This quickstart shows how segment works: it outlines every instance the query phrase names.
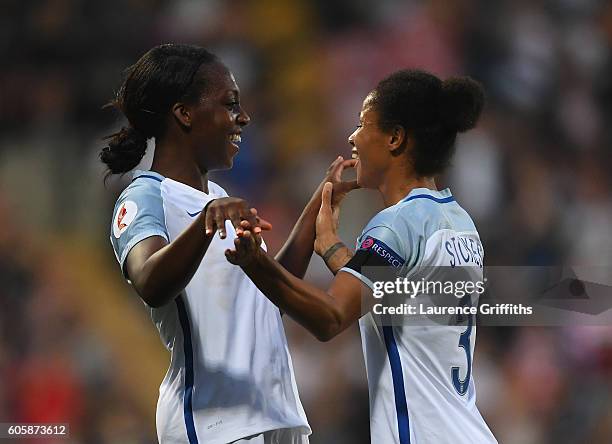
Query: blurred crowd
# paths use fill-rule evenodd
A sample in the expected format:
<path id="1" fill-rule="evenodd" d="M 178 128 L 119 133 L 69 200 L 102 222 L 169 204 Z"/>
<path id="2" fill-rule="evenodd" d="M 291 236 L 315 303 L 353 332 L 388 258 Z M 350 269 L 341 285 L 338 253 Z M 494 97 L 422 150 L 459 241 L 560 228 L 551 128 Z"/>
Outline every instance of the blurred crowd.
<path id="1" fill-rule="evenodd" d="M 484 83 L 489 102 L 478 128 L 460 137 L 453 166 L 440 181 L 474 217 L 485 246 L 487 265 L 572 265 L 612 267 L 612 185 L 609 173 L 612 155 L 612 3 L 604 0 L 337 0 L 239 0 L 139 0 L 92 2 L 81 0 L 3 0 L 0 21 L 0 214 L 3 224 L 0 236 L 0 422 L 71 422 L 73 442 L 154 442 L 154 407 L 143 413 L 135 393 L 116 383 L 111 370 L 115 364 L 104 338 L 97 335 L 62 294 L 71 291 L 87 296 L 87 288 L 71 288 L 60 277 L 81 271 L 57 263 L 46 239 L 88 239 L 87 247 L 102 251 L 109 258 L 100 275 L 121 279 L 107 237 L 112 208 L 129 175 L 104 182 L 104 171 L 97 157 L 103 138 L 123 123 L 121 117 L 103 108 L 120 84 L 123 70 L 150 47 L 167 42 L 197 43 L 217 53 L 235 73 L 245 109 L 251 116 L 234 169 L 213 176 L 231 194 L 247 198 L 275 227 L 266 240 L 271 250 L 278 248 L 329 164 L 338 154 L 351 155 L 346 139 L 354 128 L 363 98 L 388 72 L 407 67 L 425 68 L 440 76 L 469 75 Z M 612 443 L 612 327 L 569 326 L 562 328 L 479 328 L 474 369 L 480 410 L 502 444 Z M 312 444 L 368 443 L 367 389 L 357 329 L 351 329 L 330 343 L 319 344 L 288 319 L 286 323 L 300 391 L 313 431 Z M 359 190 L 348 197 L 342 209 L 341 235 L 350 244 L 381 204 L 375 193 Z M 313 259 L 308 278 L 325 286 L 329 279 L 320 260 Z M 125 298 L 137 297 L 125 287 Z M 150 161 L 153 145 L 143 163 Z"/>
<path id="2" fill-rule="evenodd" d="M 0 218 L 3 222 L 0 237 L 0 351 L 0 423 L 65 424 L 70 441 L 63 437 L 40 439 L 22 439 L 26 443 L 54 443 L 79 442 L 96 444 L 117 443 L 150 443 L 155 441 L 155 436 L 148 424 L 150 420 L 137 401 L 117 378 L 114 361 L 108 346 L 101 337 L 86 324 L 77 307 L 69 302 L 84 295 L 72 285 L 69 273 L 58 261 L 58 256 L 40 244 L 46 238 L 28 234 L 15 220 L 11 209 L 0 198 Z"/>

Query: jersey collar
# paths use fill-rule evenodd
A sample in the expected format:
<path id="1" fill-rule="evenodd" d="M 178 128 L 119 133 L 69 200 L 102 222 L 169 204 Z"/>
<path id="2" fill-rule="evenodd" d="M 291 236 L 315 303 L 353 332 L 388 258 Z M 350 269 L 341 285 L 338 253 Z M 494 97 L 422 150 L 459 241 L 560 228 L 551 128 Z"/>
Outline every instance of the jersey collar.
<path id="1" fill-rule="evenodd" d="M 153 171 L 135 170 L 133 174 L 133 181 L 140 177 L 147 178 L 159 181 L 159 182 L 166 181 L 166 183 L 172 186 L 176 189 L 188 194 L 209 198 L 214 197 L 222 197 L 224 196 L 219 196 L 211 190 L 211 181 L 208 181 L 209 193 L 203 192 L 183 183 L 176 181 L 170 178 L 167 178 L 158 173 Z"/>
<path id="2" fill-rule="evenodd" d="M 134 180 L 140 177 L 144 177 L 153 179 L 158 181 L 161 182 L 165 179 L 165 177 L 158 173 L 153 171 L 135 170 L 133 173 L 133 180 Z"/>
<path id="3" fill-rule="evenodd" d="M 455 200 L 449 188 L 444 189 L 439 191 L 426 188 L 413 188 L 406 197 L 401 200 L 401 202 L 407 202 L 418 199 L 426 199 L 434 201 L 438 203 L 446 203 L 451 202 Z"/>

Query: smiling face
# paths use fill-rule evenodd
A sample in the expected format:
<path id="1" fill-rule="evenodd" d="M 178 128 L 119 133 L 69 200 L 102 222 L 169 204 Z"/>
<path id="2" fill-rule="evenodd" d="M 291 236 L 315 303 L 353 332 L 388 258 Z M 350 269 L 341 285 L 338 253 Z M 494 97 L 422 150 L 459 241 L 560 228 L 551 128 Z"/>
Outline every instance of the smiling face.
<path id="1" fill-rule="evenodd" d="M 379 118 L 378 114 L 374 108 L 372 102 L 372 93 L 366 97 L 363 103 L 361 111 L 359 115 L 359 124 L 356 129 L 349 137 L 348 141 L 353 147 L 353 158 L 359 159 L 356 165 L 357 181 L 360 186 L 366 188 L 377 188 L 383 181 L 384 176 L 390 166 L 391 158 L 392 157 L 387 147 L 389 139 L 389 135 L 381 130 L 378 124 Z"/>
<path id="2" fill-rule="evenodd" d="M 242 128 L 249 123 L 250 118 L 240 106 L 240 91 L 232 74 L 225 66 L 219 63 L 215 63 L 200 70 L 196 75 L 205 76 L 207 83 L 206 90 L 199 99 L 191 108 L 191 136 L 194 143 L 195 155 L 199 166 L 202 171 L 209 171 L 219 169 L 230 169 L 233 165 L 233 159 L 239 150 Z"/>

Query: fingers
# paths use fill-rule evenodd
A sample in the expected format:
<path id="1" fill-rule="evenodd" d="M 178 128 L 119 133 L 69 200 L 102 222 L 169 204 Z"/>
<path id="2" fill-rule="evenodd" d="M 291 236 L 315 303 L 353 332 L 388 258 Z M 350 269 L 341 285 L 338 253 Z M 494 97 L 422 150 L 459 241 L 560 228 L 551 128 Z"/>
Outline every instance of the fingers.
<path id="1" fill-rule="evenodd" d="M 238 237 L 234 240 L 234 244 L 235 250 L 227 249 L 225 251 L 225 256 L 229 262 L 235 265 L 240 265 L 245 260 L 244 253 L 241 246 L 241 241 Z"/>
<path id="2" fill-rule="evenodd" d="M 346 159 L 348 160 L 344 160 L 337 165 L 334 177 L 335 180 L 340 181 L 342 180 L 341 177 L 345 169 L 352 168 L 354 168 L 357 162 L 357 159 Z"/>
<path id="3" fill-rule="evenodd" d="M 253 228 L 248 222 L 249 221 L 242 221 L 241 224 L 241 228 L 242 228 L 241 232 L 237 232 L 237 236 L 241 238 L 244 238 L 244 234 L 247 232 L 253 233 L 256 244 L 258 248 L 262 243 L 263 239 L 261 236 L 261 230 L 257 231 L 258 227 Z M 247 238 L 249 237 L 248 235 Z"/>
<path id="4" fill-rule="evenodd" d="M 268 231 L 272 230 L 272 224 L 269 222 L 259 217 L 257 217 L 257 226 L 261 228 L 260 232 L 261 230 L 265 231 Z M 254 230 L 255 233 L 257 233 L 257 230 Z"/>
<path id="5" fill-rule="evenodd" d="M 344 160 L 342 156 L 338 156 L 330 165 L 327 171 L 327 174 L 330 176 L 334 174 L 335 172 L 335 170 L 340 163 Z"/>
<path id="6" fill-rule="evenodd" d="M 244 230 L 238 237 L 234 239 L 234 250 L 229 249 L 225 250 L 225 256 L 229 262 L 235 265 L 245 265 L 252 259 L 256 253 L 259 246 L 256 238 L 259 236 L 252 234 L 251 230 Z M 249 222 L 243 221 L 243 226 Z"/>
<path id="7" fill-rule="evenodd" d="M 238 257 L 243 258 L 247 255 L 249 250 L 248 248 L 248 244 L 250 241 L 250 232 L 245 230 L 241 236 L 234 239 L 234 243 L 237 254 Z"/>
<path id="8" fill-rule="evenodd" d="M 216 228 L 219 230 L 219 234 L 221 239 L 225 239 L 226 237 L 225 222 L 226 218 L 225 215 L 220 212 L 216 211 L 215 212 L 213 216 L 214 223 L 216 224 Z"/>
<path id="9" fill-rule="evenodd" d="M 207 236 L 211 236 L 214 232 L 215 231 L 214 212 L 210 207 L 206 212 L 205 217 L 205 232 Z"/>
<path id="10" fill-rule="evenodd" d="M 241 238 L 237 239 L 239 242 L 242 253 L 247 254 L 253 252 L 255 248 L 257 248 L 254 235 L 252 234 L 250 230 L 245 230 L 242 235 Z"/>
<path id="11" fill-rule="evenodd" d="M 358 161 L 357 159 L 350 159 L 344 160 L 340 155 L 332 164 L 328 173 L 328 178 L 334 185 L 338 193 L 342 195 L 359 187 L 356 180 L 342 181 L 342 175 L 345 169 L 355 167 Z"/>
<path id="12" fill-rule="evenodd" d="M 338 156 L 335 161 L 331 164 L 328 174 L 328 175 L 332 180 L 337 181 L 341 180 L 341 176 L 343 168 L 342 166 L 343 162 L 345 162 L 342 156 Z"/>
<path id="13" fill-rule="evenodd" d="M 259 234 L 263 231 L 268 231 L 273 227 L 270 223 L 262 219 L 258 218 L 257 217 L 258 225 L 253 226 L 249 221 L 243 220 L 241 221 L 240 226 L 241 230 L 250 230 L 255 234 Z"/>
<path id="14" fill-rule="evenodd" d="M 234 265 L 239 265 L 238 261 L 237 252 L 234 250 L 226 249 L 225 251 L 225 255 L 227 260 Z"/>
<path id="15" fill-rule="evenodd" d="M 356 165 L 358 161 L 358 159 L 346 159 L 348 160 L 344 160 L 341 164 L 341 168 L 343 169 L 350 168 L 354 168 Z"/>
<path id="16" fill-rule="evenodd" d="M 241 220 L 247 220 L 253 227 L 257 224 L 256 220 L 257 210 L 253 208 L 244 208 L 244 209 L 241 213 Z M 241 225 L 239 224 L 238 223 L 237 227 Z"/>
<path id="17" fill-rule="evenodd" d="M 330 182 L 326 182 L 324 185 L 321 196 L 322 198 L 321 204 L 320 211 L 331 211 L 331 201 L 333 188 L 333 184 Z"/>
<path id="18" fill-rule="evenodd" d="M 342 180 L 341 177 L 344 170 L 348 168 L 354 168 L 357 162 L 357 159 L 350 159 L 344 160 L 340 155 L 331 165 L 328 172 L 328 176 L 334 181 L 339 182 Z"/>
<path id="19" fill-rule="evenodd" d="M 207 207 L 205 215 L 205 231 L 207 236 L 212 235 L 218 229 L 220 238 L 224 239 L 227 237 L 226 226 L 226 220 L 229 220 L 235 229 L 237 234 L 241 233 L 243 229 L 250 229 L 255 236 L 259 235 L 263 229 L 267 231 L 272 230 L 272 225 L 267 221 L 258 217 L 256 208 L 249 208 L 244 200 L 229 197 L 216 200 Z M 243 221 L 249 222 L 247 226 L 242 225 Z"/>
<path id="20" fill-rule="evenodd" d="M 359 183 L 358 185 L 356 178 L 355 180 L 346 181 L 344 182 L 340 182 L 337 186 L 337 191 L 340 193 L 347 193 L 355 189 L 361 188 L 360 187 Z"/>
<path id="21" fill-rule="evenodd" d="M 242 215 L 235 211 L 230 211 L 225 214 L 223 212 L 217 211 L 212 216 L 213 224 L 212 231 L 213 233 L 215 228 L 219 230 L 219 235 L 221 239 L 225 239 L 227 236 L 225 221 L 229 219 L 236 231 L 236 234 L 240 234 L 244 228 L 248 228 L 252 226 L 250 220 L 257 220 L 252 218 L 246 219 L 244 214 Z M 254 231 L 259 232 L 262 230 L 256 226 Z M 246 222 L 249 224 L 243 227 L 242 222 Z M 207 232 L 208 235 L 208 229 Z"/>
<path id="22" fill-rule="evenodd" d="M 237 232 L 242 229 L 240 227 L 241 220 L 241 216 L 239 212 L 233 210 L 229 210 L 227 214 L 227 219 L 228 217 Z"/>
<path id="23" fill-rule="evenodd" d="M 255 224 L 253 224 L 249 223 L 249 227 L 245 228 L 254 227 L 252 231 L 256 234 L 258 234 L 264 231 L 270 231 L 272 228 L 272 224 L 266 220 L 261 218 L 257 214 L 257 209 L 253 208 L 251 208 L 251 212 L 255 218 Z"/>
<path id="24" fill-rule="evenodd" d="M 332 202 L 333 186 L 331 182 L 326 182 L 321 193 L 321 205 L 316 220 L 315 227 L 317 239 L 318 238 L 323 235 L 332 234 L 336 232 L 338 219 L 338 211 L 332 207 Z"/>

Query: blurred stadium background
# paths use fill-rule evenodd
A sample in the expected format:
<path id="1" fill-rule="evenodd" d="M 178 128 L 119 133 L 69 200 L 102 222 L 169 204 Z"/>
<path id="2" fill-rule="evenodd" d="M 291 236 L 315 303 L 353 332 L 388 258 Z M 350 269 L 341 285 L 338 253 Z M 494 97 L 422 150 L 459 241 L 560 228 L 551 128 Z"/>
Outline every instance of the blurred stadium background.
<path id="1" fill-rule="evenodd" d="M 609 171 L 612 161 L 612 3 L 604 0 L 377 0 L 262 0 L 258 1 L 168 0 L 87 1 L 83 0 L 2 0 L 0 19 L 0 351 L 0 422 L 70 422 L 73 443 L 155 443 L 154 418 L 157 390 L 170 359 L 136 294 L 122 281 L 108 239 L 112 205 L 129 177 L 103 182 L 104 171 L 98 157 L 102 138 L 123 122 L 111 112 L 100 110 L 120 84 L 122 70 L 153 45 L 168 42 L 198 43 L 218 53 L 236 74 L 246 109 L 253 118 L 234 169 L 214 176 L 231 194 L 247 198 L 276 227 L 266 240 L 272 249 L 277 249 L 331 160 L 338 154 L 350 155 L 346 139 L 356 123 L 362 99 L 381 77 L 400 67 L 422 67 L 442 76 L 469 74 L 485 83 L 490 102 L 479 128 L 460 139 L 454 166 L 443 180 L 475 218 L 485 242 L 487 265 L 612 264 L 612 191 Z M 570 327 L 562 328 L 480 328 L 478 335 L 475 368 L 479 407 L 502 444 L 612 443 L 612 327 Z M 313 428 L 312 444 L 369 443 L 367 390 L 358 332 L 354 327 L 328 344 L 320 344 L 286 319 L 301 396 Z M 342 212 L 342 237 L 350 243 L 381 204 L 373 192 L 359 191 L 348 197 Z M 324 286 L 329 279 L 317 257 L 310 267 L 309 277 Z"/>

